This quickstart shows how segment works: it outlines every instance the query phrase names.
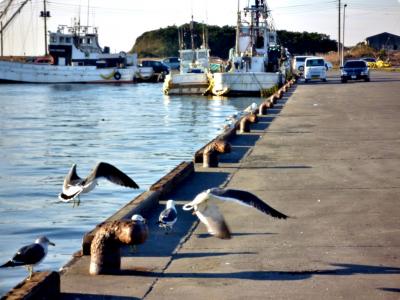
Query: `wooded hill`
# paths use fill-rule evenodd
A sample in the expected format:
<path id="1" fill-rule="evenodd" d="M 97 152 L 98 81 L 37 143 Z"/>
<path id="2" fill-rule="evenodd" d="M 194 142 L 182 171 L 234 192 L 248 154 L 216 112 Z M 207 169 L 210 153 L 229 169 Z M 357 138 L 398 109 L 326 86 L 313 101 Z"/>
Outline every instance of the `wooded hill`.
<path id="1" fill-rule="evenodd" d="M 147 32 L 138 37 L 131 51 L 138 53 L 139 57 L 161 57 L 178 56 L 178 27 L 174 25 Z M 289 49 L 292 54 L 307 54 L 326 53 L 330 51 L 335 51 L 337 47 L 337 42 L 330 39 L 328 35 L 319 33 L 299 32 L 292 32 L 284 30 L 277 30 L 279 44 Z M 213 25 L 205 25 L 194 22 L 194 38 L 195 48 L 199 47 L 202 43 L 203 32 L 208 33 L 208 44 L 211 51 L 211 56 L 216 56 L 224 59 L 228 58 L 229 49 L 234 47 L 236 30 L 234 26 L 225 26 L 221 27 Z M 190 48 L 190 24 L 185 24 L 180 27 L 183 31 L 184 41 L 187 48 Z"/>

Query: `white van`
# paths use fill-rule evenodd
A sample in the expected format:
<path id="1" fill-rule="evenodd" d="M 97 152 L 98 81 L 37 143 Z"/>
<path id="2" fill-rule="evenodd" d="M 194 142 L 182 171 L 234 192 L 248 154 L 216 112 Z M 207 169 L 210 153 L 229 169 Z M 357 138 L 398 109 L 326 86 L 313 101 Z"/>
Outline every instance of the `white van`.
<path id="1" fill-rule="evenodd" d="M 301 75 L 304 71 L 304 67 L 305 59 L 310 57 L 312 56 L 295 56 L 292 62 L 293 65 L 292 66 L 293 71 Z"/>
<path id="2" fill-rule="evenodd" d="M 320 57 L 310 57 L 312 58 L 308 58 L 305 60 L 304 71 L 304 76 L 305 82 L 307 82 L 314 79 L 319 80 L 326 81 L 327 75 L 327 69 L 326 67 L 324 58 Z"/>

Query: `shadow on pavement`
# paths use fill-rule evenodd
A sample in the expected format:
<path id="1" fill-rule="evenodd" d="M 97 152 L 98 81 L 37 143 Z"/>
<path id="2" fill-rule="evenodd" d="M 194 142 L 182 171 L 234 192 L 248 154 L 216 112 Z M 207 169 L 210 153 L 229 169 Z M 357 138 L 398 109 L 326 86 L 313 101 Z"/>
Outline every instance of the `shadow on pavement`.
<path id="1" fill-rule="evenodd" d="M 74 293 L 62 293 L 61 296 L 61 300 L 64 299 L 70 299 L 89 300 L 138 300 L 142 298 L 132 297 L 117 296 L 111 295 L 94 295 L 90 294 Z"/>
<path id="2" fill-rule="evenodd" d="M 172 273 L 150 272 L 134 271 L 136 270 L 125 271 L 120 275 L 129 275 L 150 276 L 166 278 L 183 278 L 206 279 L 241 279 L 250 280 L 291 281 L 308 279 L 314 276 L 347 276 L 363 274 L 368 275 L 400 274 L 400 268 L 384 266 L 356 265 L 358 264 L 330 264 L 333 266 L 338 268 L 334 269 L 322 270 L 288 271 L 248 271 L 225 273 Z M 391 293 L 394 289 L 390 289 Z"/>

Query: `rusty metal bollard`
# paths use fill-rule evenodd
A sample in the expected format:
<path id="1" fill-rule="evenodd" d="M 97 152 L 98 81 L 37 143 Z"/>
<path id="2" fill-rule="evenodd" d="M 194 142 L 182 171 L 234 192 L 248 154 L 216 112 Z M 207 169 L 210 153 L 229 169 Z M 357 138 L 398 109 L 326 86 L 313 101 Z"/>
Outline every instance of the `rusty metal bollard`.
<path id="1" fill-rule="evenodd" d="M 203 154 L 203 167 L 218 167 L 218 154 L 221 153 L 229 153 L 231 150 L 231 146 L 227 141 L 223 140 L 217 140 L 205 147 Z"/>
<path id="2" fill-rule="evenodd" d="M 138 216 L 137 220 L 122 220 L 107 222 L 100 226 L 95 235 L 91 244 L 91 258 L 89 272 L 92 275 L 107 274 L 114 274 L 120 272 L 121 262 L 121 258 L 120 247 L 123 245 L 138 245 L 144 243 L 148 236 L 148 227 L 144 219 L 140 215 L 135 215 Z"/>
<path id="3" fill-rule="evenodd" d="M 252 123 L 256 123 L 258 122 L 258 118 L 256 114 L 252 113 L 250 113 L 241 119 L 240 124 L 240 133 L 250 132 L 250 124 Z"/>
<path id="4" fill-rule="evenodd" d="M 283 97 L 283 92 L 281 88 L 280 90 L 277 90 L 279 91 L 275 94 L 277 94 L 277 98 L 280 99 Z"/>
<path id="5" fill-rule="evenodd" d="M 277 101 L 277 96 L 278 95 L 274 94 L 269 98 L 269 101 L 271 105 L 272 108 Z"/>
<path id="6" fill-rule="evenodd" d="M 266 102 L 261 103 L 259 107 L 259 115 L 266 115 L 268 111 L 268 108 L 272 107 L 271 106 L 270 102 L 266 101 Z"/>

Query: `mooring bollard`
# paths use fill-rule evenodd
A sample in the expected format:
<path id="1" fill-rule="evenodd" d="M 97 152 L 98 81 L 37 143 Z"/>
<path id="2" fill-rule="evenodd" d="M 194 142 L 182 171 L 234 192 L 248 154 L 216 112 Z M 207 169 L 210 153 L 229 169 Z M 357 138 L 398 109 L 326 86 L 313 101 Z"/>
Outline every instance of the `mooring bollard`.
<path id="1" fill-rule="evenodd" d="M 107 274 L 114 274 L 120 272 L 121 262 L 121 258 L 120 247 L 123 245 L 138 245 L 144 243 L 148 236 L 148 228 L 143 217 L 142 220 L 123 220 L 107 222 L 102 225 L 97 231 L 91 244 L 91 258 L 89 272 L 92 275 Z"/>
<path id="2" fill-rule="evenodd" d="M 268 111 L 268 108 L 272 107 L 271 106 L 270 102 L 266 102 L 268 101 L 261 103 L 259 107 L 259 115 L 266 115 Z"/>
<path id="3" fill-rule="evenodd" d="M 280 90 L 277 90 L 279 91 L 275 94 L 277 94 L 277 98 L 280 99 L 283 97 L 283 92 L 281 88 Z"/>
<path id="4" fill-rule="evenodd" d="M 252 113 L 250 113 L 241 119 L 240 124 L 240 133 L 250 132 L 250 124 L 252 123 L 256 123 L 258 122 L 258 118 L 256 114 Z"/>
<path id="5" fill-rule="evenodd" d="M 271 107 L 275 106 L 273 105 L 276 104 L 277 100 L 277 96 L 278 95 L 274 94 L 269 98 L 269 101 L 271 105 Z"/>
<path id="6" fill-rule="evenodd" d="M 229 153 L 231 150 L 231 145 L 227 142 L 224 140 L 216 140 L 205 147 L 203 153 L 203 167 L 207 168 L 212 167 L 218 167 L 218 154 L 221 153 Z"/>

